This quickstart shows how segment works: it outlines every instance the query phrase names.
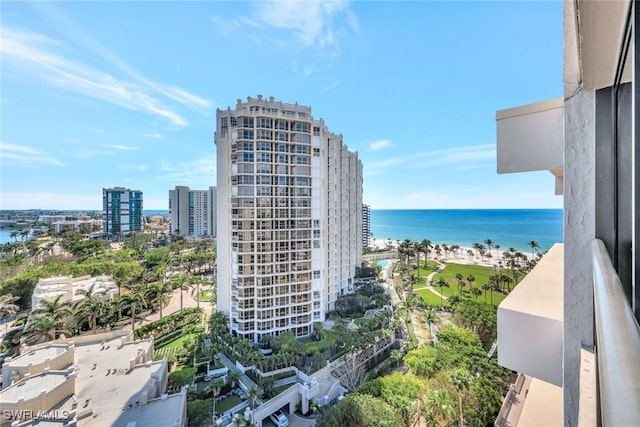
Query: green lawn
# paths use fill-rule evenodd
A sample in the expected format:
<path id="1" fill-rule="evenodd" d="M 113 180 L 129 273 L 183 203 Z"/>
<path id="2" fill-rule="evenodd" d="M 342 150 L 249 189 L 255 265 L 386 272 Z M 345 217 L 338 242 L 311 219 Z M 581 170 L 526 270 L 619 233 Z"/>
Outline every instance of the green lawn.
<path id="1" fill-rule="evenodd" d="M 241 403 L 242 401 L 237 395 L 233 394 L 232 395 L 222 400 L 215 405 L 216 414 L 220 415 L 221 414 L 237 405 Z"/>
<path id="2" fill-rule="evenodd" d="M 416 294 L 420 296 L 424 299 L 425 303 L 430 306 L 437 307 L 441 307 L 441 298 L 430 290 L 427 289 L 416 290 Z M 449 307 L 449 305 L 446 300 L 447 299 L 442 299 L 442 307 Z"/>
<path id="3" fill-rule="evenodd" d="M 198 295 L 198 299 L 201 301 L 208 302 L 215 301 L 216 297 L 215 293 L 211 290 L 207 290 L 200 292 Z"/>
<path id="4" fill-rule="evenodd" d="M 160 348 L 174 348 L 178 349 L 184 347 L 184 343 L 189 337 L 194 336 L 195 338 L 195 334 L 188 334 L 186 335 L 182 335 L 180 336 L 176 339 L 167 343 L 162 345 Z"/>
<path id="5" fill-rule="evenodd" d="M 473 287 L 482 289 L 482 285 L 488 283 L 489 277 L 495 274 L 495 269 L 491 267 L 464 264 L 450 263 L 446 263 L 446 267 L 442 272 L 435 275 L 433 279 L 433 283 L 436 290 L 447 296 L 451 296 L 458 293 L 458 281 L 455 276 L 460 273 L 464 278 L 463 282 L 466 286 L 461 286 L 460 290 L 467 295 L 471 296 L 469 283 L 466 279 L 469 275 L 473 275 L 475 279 L 472 284 Z M 505 297 L 503 293 L 493 292 L 493 301 L 494 305 L 498 305 Z M 436 284 L 440 277 L 444 278 L 449 283 L 449 287 L 445 287 L 439 288 Z M 485 301 L 485 292 L 486 294 L 486 301 L 489 302 L 491 298 L 489 291 L 484 291 L 476 299 Z M 509 270 L 505 270 L 505 274 L 509 274 Z"/>

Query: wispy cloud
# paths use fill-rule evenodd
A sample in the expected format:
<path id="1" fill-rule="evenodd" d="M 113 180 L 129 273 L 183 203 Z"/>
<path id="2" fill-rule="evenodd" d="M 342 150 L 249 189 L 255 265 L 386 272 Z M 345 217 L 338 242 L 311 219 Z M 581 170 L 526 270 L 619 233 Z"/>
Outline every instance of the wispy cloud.
<path id="1" fill-rule="evenodd" d="M 208 101 L 182 89 L 154 82 L 142 76 L 120 59 L 103 48 L 93 51 L 127 74 L 128 80 L 123 80 L 62 55 L 62 44 L 43 35 L 2 26 L 0 50 L 4 68 L 8 68 L 27 74 L 52 86 L 75 92 L 96 99 L 114 104 L 131 110 L 140 111 L 165 118 L 173 124 L 180 127 L 188 126 L 188 122 L 176 109 L 166 105 L 167 101 L 175 102 L 197 110 L 208 110 L 213 105 Z"/>
<path id="2" fill-rule="evenodd" d="M 385 149 L 390 147 L 393 145 L 391 140 L 387 139 L 383 139 L 379 140 L 373 141 L 368 144 L 368 150 L 371 151 L 377 151 Z"/>
<path id="3" fill-rule="evenodd" d="M 142 137 L 155 139 L 159 139 L 163 138 L 163 135 L 160 133 L 156 132 L 154 133 L 145 133 L 141 134 Z"/>
<path id="4" fill-rule="evenodd" d="M 216 157 L 212 156 L 188 162 L 176 163 L 161 162 L 160 170 L 163 179 L 176 184 L 174 185 L 189 185 L 189 186 L 203 182 L 210 183 L 206 186 L 213 185 L 216 175 Z"/>
<path id="5" fill-rule="evenodd" d="M 349 7 L 349 2 L 344 0 L 327 1 L 319 0 L 268 0 L 249 3 L 254 9 L 245 17 L 229 20 L 216 16 L 211 18 L 217 29 L 226 36 L 235 33 L 241 33 L 259 45 L 267 44 L 272 47 L 280 47 L 295 55 L 309 52 L 313 57 L 294 58 L 291 65 L 293 71 L 306 76 L 331 66 L 330 60 L 340 55 L 342 49 L 340 43 L 346 33 L 359 32 L 358 20 Z"/>
<path id="6" fill-rule="evenodd" d="M 133 151 L 138 150 L 138 148 L 133 146 L 129 146 L 117 144 L 113 144 L 115 145 L 107 145 L 107 147 L 118 150 L 127 151 Z"/>
<path id="7" fill-rule="evenodd" d="M 290 31 L 294 34 L 297 42 L 307 46 L 317 46 L 322 47 L 333 46 L 337 44 L 334 31 L 335 19 L 348 10 L 348 1 L 329 1 L 313 0 L 309 1 L 291 0 L 273 0 L 255 3 L 255 22 L 257 26 L 268 27 Z"/>
<path id="8" fill-rule="evenodd" d="M 55 158 L 46 154 L 39 150 L 27 146 L 10 144 L 5 142 L 0 142 L 0 160 L 3 164 L 5 162 L 24 167 L 35 167 L 43 165 L 51 165 L 61 167 L 65 166 L 62 162 Z"/>
<path id="9" fill-rule="evenodd" d="M 462 167 L 477 162 L 495 160 L 495 145 L 491 144 L 481 144 L 472 146 L 460 147 L 430 151 L 421 153 L 416 153 L 411 155 L 386 159 L 382 161 L 366 163 L 364 174 L 366 176 L 371 176 L 381 174 L 389 171 L 392 169 L 422 169 L 445 166 L 454 167 Z"/>

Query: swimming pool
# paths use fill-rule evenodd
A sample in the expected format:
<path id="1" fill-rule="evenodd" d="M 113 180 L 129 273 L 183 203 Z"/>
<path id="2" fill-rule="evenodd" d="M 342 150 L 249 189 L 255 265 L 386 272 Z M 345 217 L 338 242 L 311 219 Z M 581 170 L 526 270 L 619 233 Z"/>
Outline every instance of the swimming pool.
<path id="1" fill-rule="evenodd" d="M 384 260 L 379 260 L 381 261 L 377 261 L 378 265 L 382 267 L 382 268 L 386 268 L 388 264 L 388 261 Z"/>

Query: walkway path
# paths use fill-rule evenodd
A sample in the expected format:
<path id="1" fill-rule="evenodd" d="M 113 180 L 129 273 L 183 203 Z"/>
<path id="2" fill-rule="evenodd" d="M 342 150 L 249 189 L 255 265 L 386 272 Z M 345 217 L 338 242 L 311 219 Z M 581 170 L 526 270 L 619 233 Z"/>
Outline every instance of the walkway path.
<path id="1" fill-rule="evenodd" d="M 441 272 L 446 268 L 446 264 L 439 262 L 441 261 L 435 261 L 438 265 L 438 269 L 434 271 L 427 276 L 426 281 L 427 285 L 423 287 L 419 288 L 415 288 L 414 291 L 418 290 L 427 289 L 434 293 L 436 295 L 446 300 L 448 298 L 446 295 L 442 294 L 434 287 L 432 282 L 435 275 Z"/>
<path id="2" fill-rule="evenodd" d="M 179 288 L 174 290 L 168 303 L 163 309 L 163 318 L 170 314 L 180 311 L 180 294 L 181 290 Z M 195 294 L 196 292 L 196 286 L 182 291 L 182 308 L 198 307 L 198 302 Z M 160 319 L 160 314 L 158 310 L 143 318 L 136 321 L 136 327 L 147 324 Z M 204 311 L 207 321 L 215 307 L 213 304 L 209 302 L 200 301 L 199 305 Z M 128 329 L 131 327 L 130 323 L 124 328 Z M 200 290 L 203 290 L 201 285 Z"/>
<path id="3" fill-rule="evenodd" d="M 220 360 L 225 366 L 231 370 L 240 374 L 240 381 L 249 389 L 253 387 L 259 388 L 257 384 L 252 380 L 235 365 L 224 353 L 220 352 L 218 356 Z"/>

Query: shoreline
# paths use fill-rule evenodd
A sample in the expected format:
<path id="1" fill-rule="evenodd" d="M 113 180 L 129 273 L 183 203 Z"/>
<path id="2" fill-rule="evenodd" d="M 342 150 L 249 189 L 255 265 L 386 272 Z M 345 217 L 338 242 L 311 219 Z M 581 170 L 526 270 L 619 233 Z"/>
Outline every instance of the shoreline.
<path id="1" fill-rule="evenodd" d="M 457 256 L 450 254 L 445 257 L 443 253 L 437 260 L 441 262 L 450 262 L 462 264 L 467 264 L 494 267 L 498 266 L 498 263 L 504 260 L 504 254 L 508 251 L 491 249 L 491 257 L 483 260 L 480 256 L 476 256 L 476 251 L 471 247 L 458 245 L 460 246 L 460 248 Z M 369 246 L 380 250 L 390 246 L 397 249 L 401 241 L 400 240 L 372 238 Z M 432 260 L 436 259 L 433 250 L 430 250 L 429 259 Z M 531 252 L 527 253 L 523 251 L 518 251 L 523 253 L 527 259 L 531 259 Z M 473 252 L 473 256 L 468 256 L 468 251 Z M 498 255 L 496 258 L 496 252 Z"/>

